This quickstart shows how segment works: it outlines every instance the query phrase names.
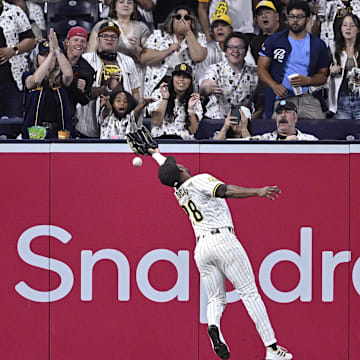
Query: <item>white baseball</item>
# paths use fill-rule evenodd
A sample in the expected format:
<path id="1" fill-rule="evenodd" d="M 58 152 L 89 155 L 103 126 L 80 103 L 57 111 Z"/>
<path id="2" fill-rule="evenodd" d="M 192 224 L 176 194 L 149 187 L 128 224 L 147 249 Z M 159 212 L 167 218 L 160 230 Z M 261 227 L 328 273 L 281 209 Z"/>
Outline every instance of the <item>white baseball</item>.
<path id="1" fill-rule="evenodd" d="M 135 157 L 132 162 L 134 167 L 141 167 L 142 165 L 142 159 L 139 157 Z"/>

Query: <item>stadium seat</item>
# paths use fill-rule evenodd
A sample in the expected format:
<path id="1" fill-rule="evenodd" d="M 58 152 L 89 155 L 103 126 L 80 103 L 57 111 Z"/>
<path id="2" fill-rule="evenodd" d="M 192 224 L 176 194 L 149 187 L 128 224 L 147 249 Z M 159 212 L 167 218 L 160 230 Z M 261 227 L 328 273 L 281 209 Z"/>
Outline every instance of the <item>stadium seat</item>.
<path id="1" fill-rule="evenodd" d="M 48 23 L 47 27 L 48 29 L 48 33 L 50 28 L 54 28 L 54 29 L 57 34 L 59 41 L 60 41 L 64 40 L 67 34 L 68 30 L 72 27 L 76 26 L 80 26 L 82 27 L 90 34 L 91 31 L 94 25 L 92 21 L 89 21 L 85 19 L 73 17 L 70 17 L 66 18 L 55 19 L 56 21 Z"/>
<path id="2" fill-rule="evenodd" d="M 296 126 L 303 132 L 315 135 L 317 137 L 321 140 L 352 140 L 360 139 L 360 120 L 347 120 L 325 119 L 313 119 L 309 120 L 305 119 L 299 119 Z M 199 140 L 212 139 L 215 131 L 220 130 L 224 122 L 224 119 L 213 119 L 203 118 L 199 125 L 198 130 L 194 137 Z M 253 135 L 257 135 L 273 131 L 276 127 L 276 123 L 274 120 L 262 119 L 252 119 Z"/>
<path id="3" fill-rule="evenodd" d="M 46 11 L 47 21 L 49 23 L 56 21 L 55 19 L 59 19 L 59 17 L 81 18 L 85 19 L 90 22 L 96 23 L 99 18 L 99 2 L 96 0 L 92 1 L 80 0 L 68 0 L 64 1 L 47 1 Z"/>
<path id="4" fill-rule="evenodd" d="M 23 118 L 12 118 L 2 117 L 4 118 L 0 118 L 0 140 L 9 139 L 16 139 L 16 137 L 20 134 L 23 124 Z"/>

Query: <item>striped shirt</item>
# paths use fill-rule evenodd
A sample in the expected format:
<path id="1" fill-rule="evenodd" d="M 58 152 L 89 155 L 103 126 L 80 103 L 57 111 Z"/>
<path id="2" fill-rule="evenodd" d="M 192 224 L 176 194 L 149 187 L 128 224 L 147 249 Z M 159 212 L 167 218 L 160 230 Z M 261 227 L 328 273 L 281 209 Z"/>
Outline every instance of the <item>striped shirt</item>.
<path id="1" fill-rule="evenodd" d="M 180 205 L 188 215 L 191 221 L 196 236 L 200 236 L 203 232 L 218 228 L 227 227 L 233 227 L 231 215 L 227 203 L 224 199 L 215 197 L 215 193 L 218 187 L 224 183 L 209 174 L 199 174 L 188 179 L 177 189 L 176 189 L 174 194 Z"/>

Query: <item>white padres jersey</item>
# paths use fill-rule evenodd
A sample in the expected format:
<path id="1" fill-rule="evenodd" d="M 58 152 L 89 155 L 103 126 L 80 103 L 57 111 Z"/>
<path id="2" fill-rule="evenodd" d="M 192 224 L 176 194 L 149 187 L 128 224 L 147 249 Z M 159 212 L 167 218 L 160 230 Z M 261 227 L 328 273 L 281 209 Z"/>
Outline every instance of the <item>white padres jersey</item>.
<path id="1" fill-rule="evenodd" d="M 220 320 L 226 305 L 225 279 L 227 278 L 238 292 L 251 318 L 254 322 L 258 332 L 265 346 L 273 344 L 276 340 L 265 306 L 257 289 L 251 265 L 245 250 L 240 243 L 233 232 L 229 231 L 228 227 L 233 228 L 232 218 L 226 200 L 221 198 L 215 198 L 216 189 L 224 183 L 207 173 L 197 175 L 188 179 L 175 191 L 175 195 L 181 205 L 190 217 L 197 240 L 194 256 L 195 261 L 200 273 L 201 278 L 208 297 L 207 314 L 208 325 L 214 325 L 218 327 L 221 341 L 225 342 L 220 329 Z M 221 231 L 210 232 L 215 229 L 219 229 Z"/>
<path id="2" fill-rule="evenodd" d="M 218 187 L 224 183 L 207 173 L 194 176 L 183 183 L 174 193 L 179 203 L 188 215 L 192 223 L 195 234 L 196 237 L 201 235 L 204 231 L 208 231 L 213 229 L 225 227 L 234 227 L 229 209 L 225 199 L 215 197 L 215 193 Z"/>

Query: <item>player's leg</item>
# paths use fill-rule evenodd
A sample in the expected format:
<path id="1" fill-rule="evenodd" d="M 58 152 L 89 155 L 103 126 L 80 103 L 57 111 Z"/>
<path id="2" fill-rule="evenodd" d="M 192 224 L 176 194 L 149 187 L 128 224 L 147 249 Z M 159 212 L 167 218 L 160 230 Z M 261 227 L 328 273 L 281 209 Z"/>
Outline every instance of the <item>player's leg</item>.
<path id="1" fill-rule="evenodd" d="M 220 327 L 220 323 L 222 314 L 226 307 L 225 276 L 214 266 L 202 266 L 202 269 L 200 270 L 201 280 L 202 280 L 208 297 L 207 314 L 208 325 L 215 325 Z"/>
<path id="2" fill-rule="evenodd" d="M 292 355 L 282 348 L 276 345 L 276 338 L 265 306 L 258 291 L 252 267 L 246 252 L 235 236 L 230 235 L 229 246 L 231 243 L 231 251 L 227 251 L 225 254 L 227 257 L 224 267 L 224 271 L 226 276 L 232 283 L 239 294 L 249 315 L 255 324 L 257 330 L 267 350 L 266 356 L 266 360 L 292 359 Z"/>
<path id="3" fill-rule="evenodd" d="M 207 313 L 208 327 L 208 334 L 215 352 L 221 359 L 228 359 L 230 355 L 230 352 L 221 332 L 220 323 L 222 314 L 226 306 L 225 276 L 213 265 L 206 265 L 202 264 L 200 272 L 201 278 L 208 297 Z"/>
<path id="4" fill-rule="evenodd" d="M 225 254 L 228 258 L 225 263 L 224 270 L 226 276 L 239 294 L 251 318 L 255 324 L 258 332 L 265 346 L 271 345 L 277 341 L 273 330 L 264 304 L 257 289 L 253 272 L 249 259 L 244 249 L 235 237 L 230 233 L 228 242 L 232 249 Z"/>
<path id="5" fill-rule="evenodd" d="M 228 359 L 230 355 L 229 351 L 220 329 L 221 316 L 226 306 L 226 300 L 225 277 L 214 264 L 208 259 L 211 255 L 208 251 L 209 244 L 204 243 L 202 247 L 198 245 L 195 251 L 195 260 L 205 289 L 208 297 L 207 313 L 208 327 L 208 333 L 215 353 L 222 359 Z"/>
<path id="6" fill-rule="evenodd" d="M 223 312 L 226 306 L 225 276 L 214 263 L 216 263 L 216 259 L 213 254 L 213 250 L 214 244 L 211 243 L 212 237 L 203 237 L 197 245 L 195 250 L 194 257 L 197 267 L 200 273 L 201 278 L 208 297 L 207 316 L 209 326 L 210 325 L 215 325 L 220 326 L 220 320 Z"/>

